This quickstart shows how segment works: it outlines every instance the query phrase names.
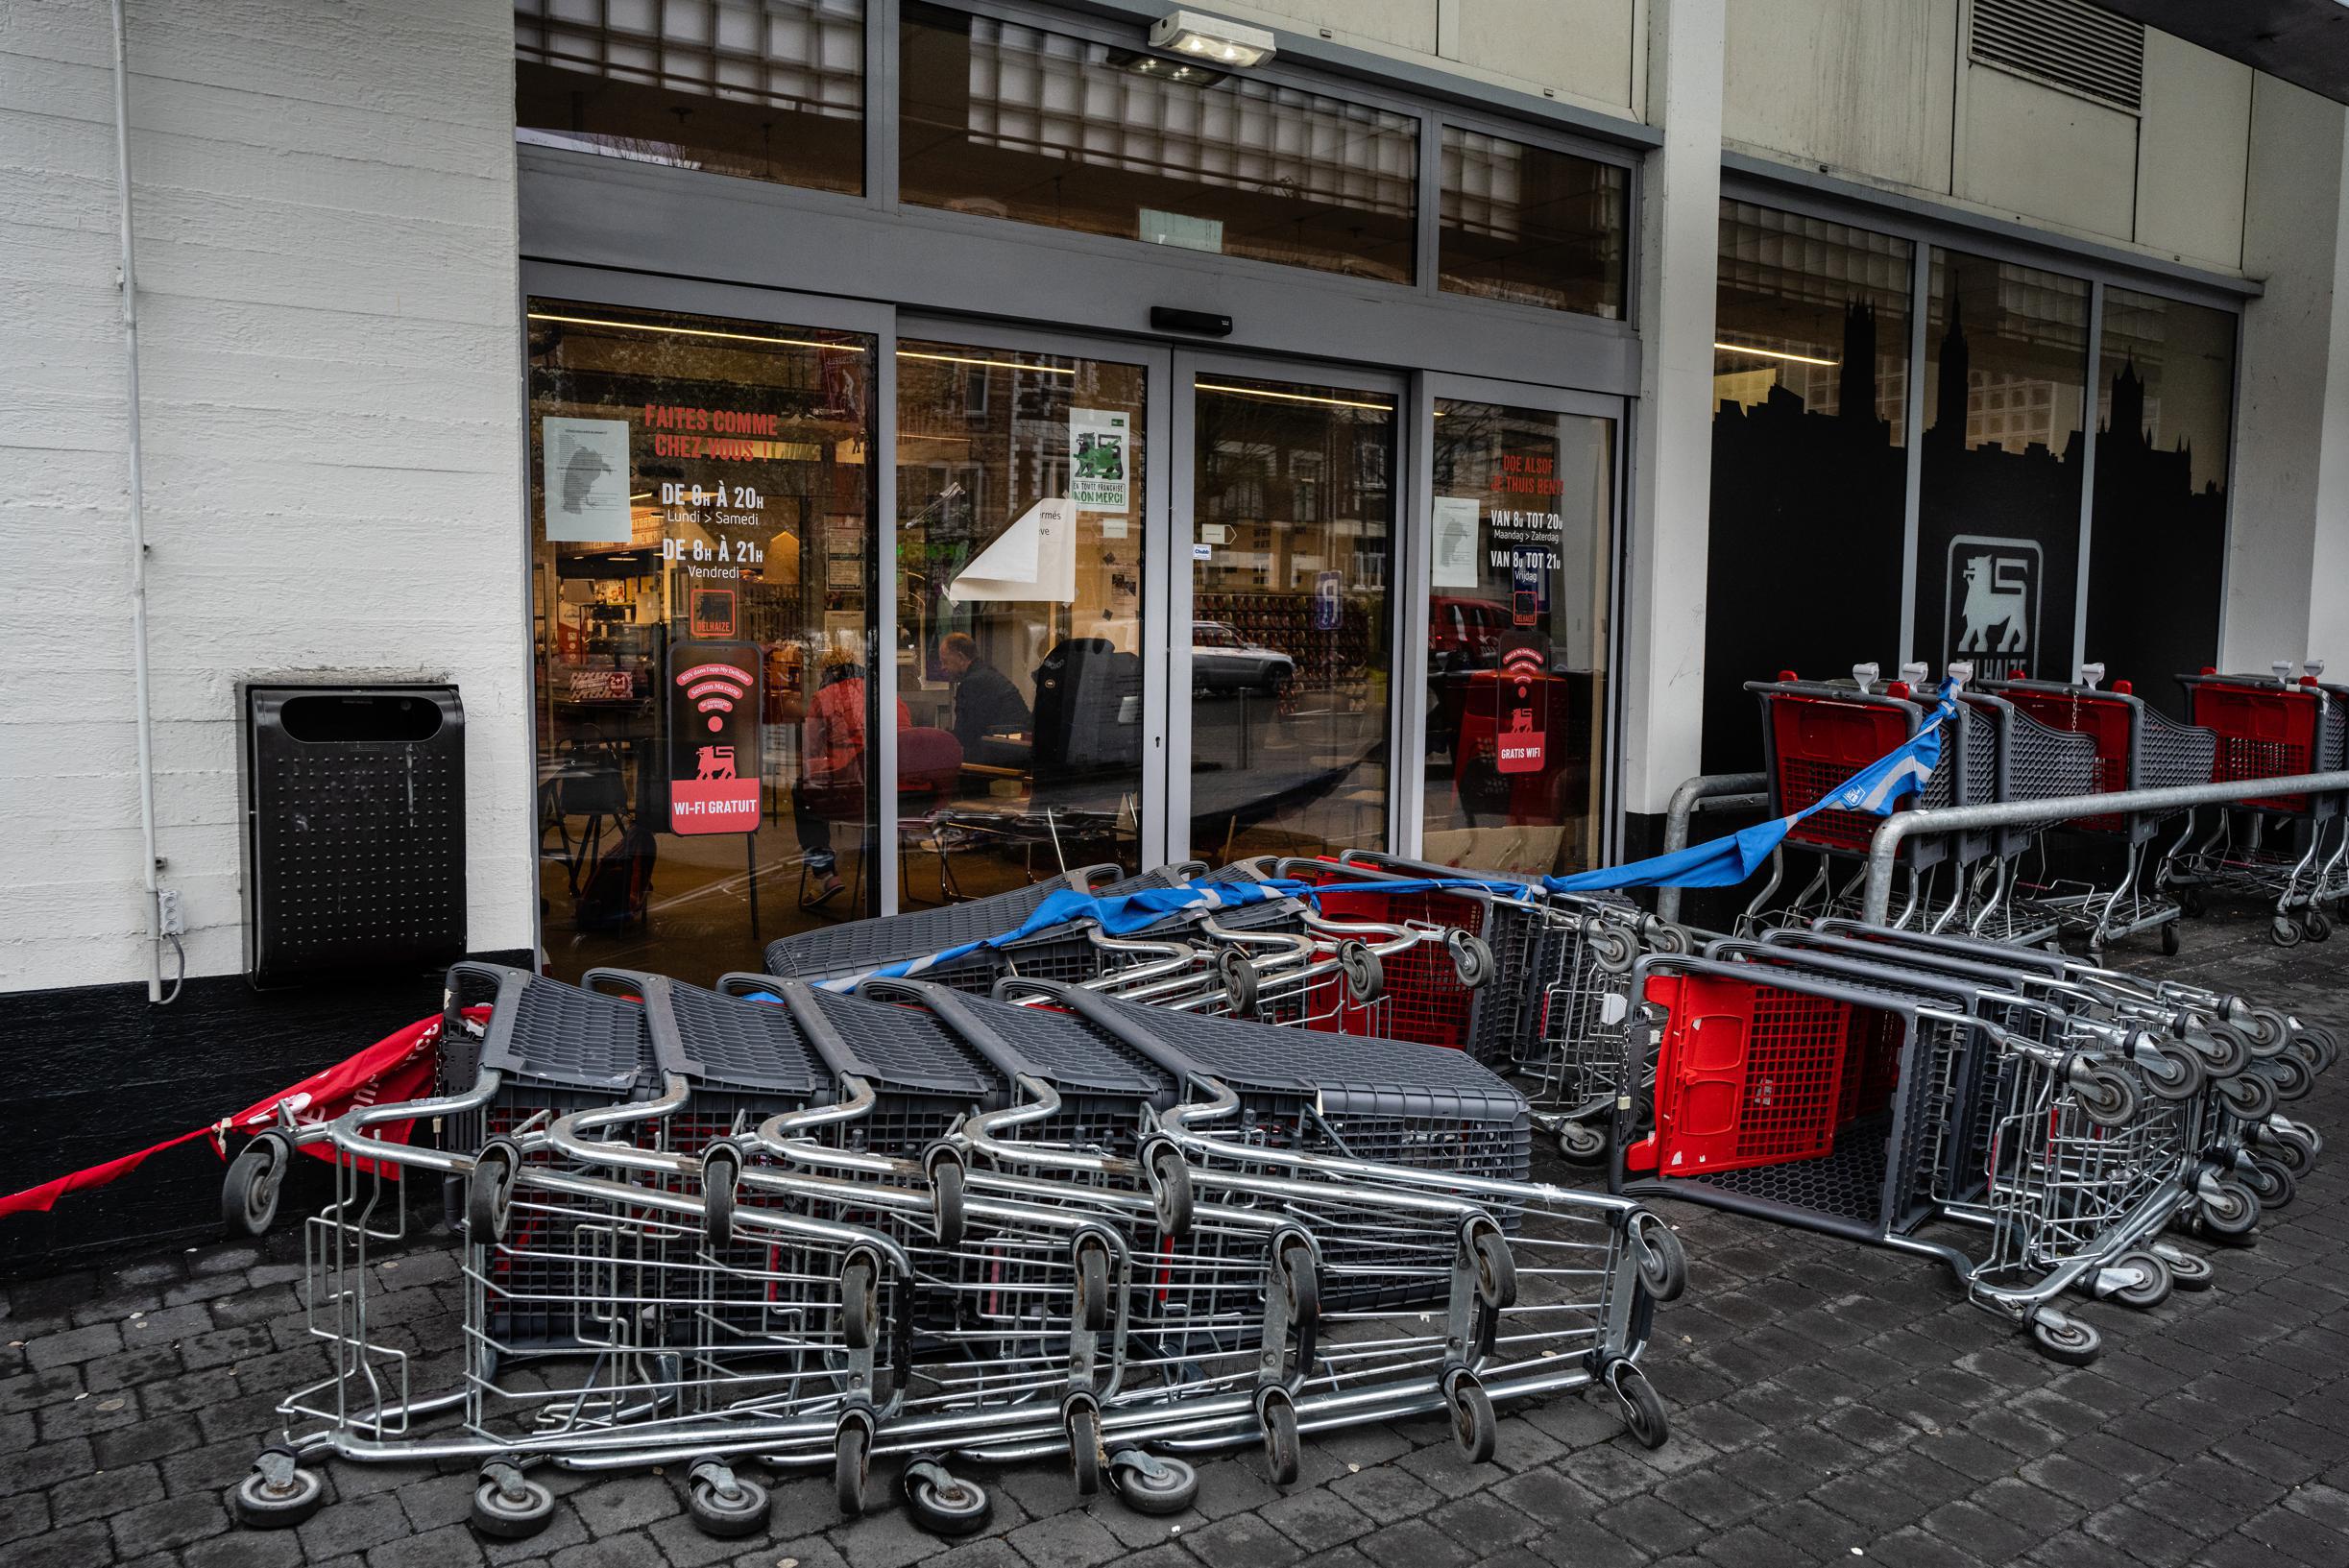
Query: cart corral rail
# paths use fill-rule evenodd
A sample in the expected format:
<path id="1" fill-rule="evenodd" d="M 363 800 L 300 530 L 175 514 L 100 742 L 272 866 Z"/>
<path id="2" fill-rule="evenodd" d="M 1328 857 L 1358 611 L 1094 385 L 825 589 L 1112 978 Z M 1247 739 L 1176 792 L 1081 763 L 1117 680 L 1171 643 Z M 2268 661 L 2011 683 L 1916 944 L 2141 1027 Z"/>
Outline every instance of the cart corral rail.
<path id="1" fill-rule="evenodd" d="M 1919 808 L 1893 813 L 1875 830 L 1868 855 L 1862 920 L 1881 925 L 1889 916 L 1893 874 L 1904 841 L 1922 834 L 1943 834 L 2002 827 L 2059 823 L 2075 819 L 2249 803 L 2281 795 L 2349 795 L 2349 770 L 2142 789 L 1942 808 Z"/>

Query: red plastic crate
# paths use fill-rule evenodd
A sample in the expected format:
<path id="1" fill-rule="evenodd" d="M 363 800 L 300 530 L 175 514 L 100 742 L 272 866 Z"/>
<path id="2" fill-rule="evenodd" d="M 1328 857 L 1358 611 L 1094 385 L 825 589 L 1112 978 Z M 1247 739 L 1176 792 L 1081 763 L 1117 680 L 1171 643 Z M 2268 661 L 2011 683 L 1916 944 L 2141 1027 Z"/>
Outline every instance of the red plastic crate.
<path id="1" fill-rule="evenodd" d="M 1670 1015 L 1657 1057 L 1656 1132 L 1635 1161 L 1669 1178 L 1820 1158 L 1830 1153 L 1848 1105 L 1847 1081 L 1860 1083 L 1851 1051 L 1857 1033 L 1853 1005 L 1732 977 L 1698 975 L 1650 977 L 1645 999 L 1665 1007 Z"/>
<path id="2" fill-rule="evenodd" d="M 1910 738 L 1905 713 L 1887 706 L 1839 702 L 1831 698 L 1781 693 L 1770 700 L 1772 752 L 1781 812 L 1790 813 L 1804 808 Z M 1883 819 L 1868 813 L 1830 809 L 1814 814 L 1790 831 L 1789 841 L 1811 847 L 1865 854 Z"/>
<path id="3" fill-rule="evenodd" d="M 2250 781 L 2320 771 L 2318 740 L 2324 713 L 2322 692 L 2303 688 L 2259 687 L 2205 678 L 2191 684 L 2192 722 L 2213 730 L 2217 737 L 2212 782 Z M 2306 794 L 2245 800 L 2244 806 L 2293 813 L 2305 812 L 2311 804 Z"/>

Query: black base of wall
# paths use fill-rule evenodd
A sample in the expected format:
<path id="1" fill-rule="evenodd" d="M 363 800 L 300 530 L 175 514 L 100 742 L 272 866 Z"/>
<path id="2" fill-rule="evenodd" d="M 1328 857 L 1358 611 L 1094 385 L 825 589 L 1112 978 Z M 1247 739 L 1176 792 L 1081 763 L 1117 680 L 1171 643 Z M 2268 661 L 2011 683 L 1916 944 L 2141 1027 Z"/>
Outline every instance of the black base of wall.
<path id="1" fill-rule="evenodd" d="M 191 979 L 171 1005 L 151 1005 L 142 984 L 26 992 L 7 998 L 20 1077 L 0 1109 L 0 1194 L 12 1193 L 121 1156 L 236 1111 L 441 1008 L 442 975 L 435 972 L 356 977 L 290 990 L 256 992 L 239 976 Z M 61 1197 L 51 1212 L 0 1217 L 0 1277 L 14 1278 L 219 1233 L 222 1165 L 206 1139 L 158 1154 L 110 1187 Z M 304 1158 L 283 1194 L 280 1225 L 292 1221 L 324 1185 L 325 1164 Z M 521 951 L 479 955 L 492 961 L 527 966 L 531 955 Z"/>

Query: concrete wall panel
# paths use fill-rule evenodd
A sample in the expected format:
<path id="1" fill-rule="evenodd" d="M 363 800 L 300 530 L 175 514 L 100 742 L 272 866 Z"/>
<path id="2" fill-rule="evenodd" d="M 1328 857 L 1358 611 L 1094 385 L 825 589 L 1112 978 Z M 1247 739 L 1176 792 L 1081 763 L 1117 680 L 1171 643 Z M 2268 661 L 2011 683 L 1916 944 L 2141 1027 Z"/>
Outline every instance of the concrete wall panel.
<path id="1" fill-rule="evenodd" d="M 2126 241 L 2134 229 L 2138 117 L 1992 67 L 1967 66 L 1955 195 L 2007 215 Z"/>
<path id="2" fill-rule="evenodd" d="M 2234 268 L 2241 264 L 2243 205 L 2254 72 L 2248 67 L 2150 29 L 2145 37 L 2144 106 L 2137 169 L 2136 242 L 2183 259 Z"/>
<path id="3" fill-rule="evenodd" d="M 1729 8 L 1723 115 L 1724 141 L 1736 147 L 1855 177 L 1948 195 L 1949 186 L 1957 3 L 1951 0 L 1887 6 L 1877 0 L 1740 0 Z"/>

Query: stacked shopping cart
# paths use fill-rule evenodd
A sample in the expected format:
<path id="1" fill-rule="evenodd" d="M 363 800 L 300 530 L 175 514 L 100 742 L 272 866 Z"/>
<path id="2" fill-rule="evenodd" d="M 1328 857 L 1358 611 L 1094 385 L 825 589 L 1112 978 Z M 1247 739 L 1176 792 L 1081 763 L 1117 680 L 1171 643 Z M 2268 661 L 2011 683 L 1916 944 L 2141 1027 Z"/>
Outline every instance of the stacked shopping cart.
<path id="1" fill-rule="evenodd" d="M 2192 816 L 2161 868 L 2165 885 L 2177 891 L 2188 913 L 2200 913 L 2206 894 L 2241 894 L 2272 902 L 2271 937 L 2280 947 L 2329 937 L 2332 922 L 2324 907 L 2349 894 L 2349 816 L 2339 794 L 2279 793 L 2210 811 L 2206 830 Z M 2277 663 L 2270 677 L 2221 674 L 2211 668 L 2180 679 L 2188 690 L 2193 720 L 2217 737 L 2210 778 L 2215 782 L 2253 781 L 2339 770 L 2349 765 L 2349 688 L 2321 682 L 2322 663 L 2311 663 L 2296 680 L 2290 663 Z"/>
<path id="2" fill-rule="evenodd" d="M 2027 1328 L 2043 1352 L 2084 1364 L 2099 1348 L 2096 1329 L 2060 1304 L 2069 1291 L 2143 1307 L 2210 1282 L 2210 1264 L 2163 1235 L 2176 1229 L 2224 1243 L 2248 1237 L 2264 1209 L 2287 1203 L 2321 1141 L 2278 1107 L 2302 1096 L 2337 1049 L 2328 1031 L 2244 1001 L 2009 946 L 1828 920 L 1639 961 L 1627 988 L 1636 1076 L 1654 1085 L 1653 1124 L 1625 1130 L 1613 1167 L 1613 1189 L 1631 1196 L 1671 1195 L 1943 1261 L 1979 1305 Z"/>
<path id="3" fill-rule="evenodd" d="M 696 1523 L 722 1537 L 766 1528 L 768 1469 L 828 1472 L 844 1513 L 862 1509 L 875 1459 L 896 1458 L 912 1517 L 943 1534 L 980 1528 L 989 1494 L 953 1465 L 1061 1454 L 1079 1492 L 1109 1491 L 1145 1512 L 1185 1508 L 1198 1482 L 1179 1453 L 1258 1442 L 1276 1482 L 1295 1479 L 1305 1435 L 1360 1422 L 1442 1411 L 1471 1459 L 1492 1455 L 1496 1403 L 1586 1387 L 1606 1389 L 1642 1443 L 1663 1441 L 1665 1415 L 1638 1364 L 1656 1304 L 1680 1292 L 1686 1271 L 1674 1235 L 1634 1200 L 1532 1182 L 1526 1100 L 1470 1055 L 1349 1030 L 1371 1015 L 1312 999 L 1377 992 L 1378 949 L 1457 952 L 1432 925 L 1332 918 L 1256 897 L 1278 917 L 1255 929 L 1198 916 L 1146 955 L 1061 931 L 1050 938 L 1096 966 L 1083 981 L 1029 971 L 1039 930 L 965 963 L 829 986 L 777 975 L 731 976 L 710 990 L 661 976 L 600 970 L 584 988 L 477 963 L 451 972 L 442 1096 L 270 1134 L 331 1152 L 336 1201 L 305 1224 L 310 1326 L 333 1371 L 283 1402 L 288 1432 L 232 1496 L 248 1525 L 298 1524 L 324 1497 L 317 1461 L 429 1459 L 476 1465 L 472 1523 L 487 1535 L 527 1536 L 553 1509 L 540 1470 L 677 1467 Z M 442 1176 L 463 1251 L 462 1357 L 439 1369 L 379 1308 L 375 1263 L 411 1221 L 401 1173 Z M 440 1147 L 385 1135 L 408 1122 L 441 1129 Z M 1256 988 L 1244 1008 L 1220 982 L 1233 973 Z M 1293 1027 L 1219 1015 L 1271 1010 Z"/>

